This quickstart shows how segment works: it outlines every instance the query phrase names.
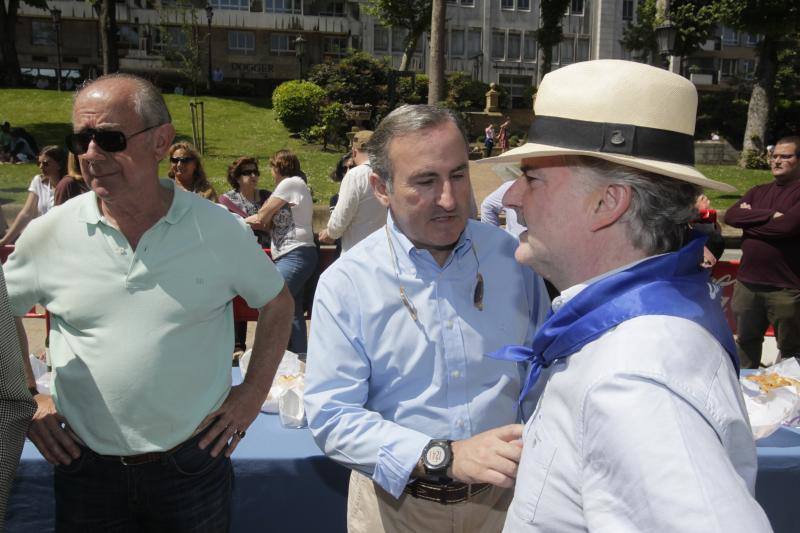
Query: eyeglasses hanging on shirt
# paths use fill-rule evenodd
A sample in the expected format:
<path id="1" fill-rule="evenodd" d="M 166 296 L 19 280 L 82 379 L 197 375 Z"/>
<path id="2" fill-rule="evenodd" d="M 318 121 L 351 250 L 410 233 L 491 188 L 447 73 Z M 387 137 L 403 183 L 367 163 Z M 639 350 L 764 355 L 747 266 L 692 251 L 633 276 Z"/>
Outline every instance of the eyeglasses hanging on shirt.
<path id="1" fill-rule="evenodd" d="M 414 321 L 418 322 L 418 313 L 417 309 L 407 295 L 404 287 L 400 280 L 399 271 L 399 264 L 389 231 L 388 225 L 384 225 L 385 229 L 393 266 L 399 287 L 400 299 Z M 484 282 L 482 274 L 480 272 L 480 263 L 473 243 L 470 241 L 470 247 L 476 262 L 477 267 L 475 287 L 473 293 L 473 306 L 480 311 L 483 311 Z"/>

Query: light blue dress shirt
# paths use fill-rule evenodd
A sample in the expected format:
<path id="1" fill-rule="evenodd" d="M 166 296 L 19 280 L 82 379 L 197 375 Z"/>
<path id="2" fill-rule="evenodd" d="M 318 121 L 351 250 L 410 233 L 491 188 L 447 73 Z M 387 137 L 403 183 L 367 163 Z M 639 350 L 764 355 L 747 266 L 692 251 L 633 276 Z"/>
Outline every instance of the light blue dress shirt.
<path id="1" fill-rule="evenodd" d="M 510 343 L 528 343 L 550 306 L 544 282 L 529 268 L 519 265 L 512 256 L 518 242 L 500 229 L 471 220 L 444 266 L 440 267 L 427 250 L 418 249 L 398 230 L 389 214 L 387 224 L 398 262 L 393 267 L 386 230 L 381 228 L 345 254 L 323 273 L 317 288 L 309 343 L 305 398 L 309 425 L 319 447 L 330 457 L 369 476 L 396 498 L 401 494 L 427 443 L 433 438 L 464 439 L 493 428 L 518 421 L 516 404 L 524 371 L 512 362 L 493 360 L 484 355 Z M 478 270 L 484 278 L 483 311 L 474 307 L 474 295 Z M 401 283 L 419 314 L 415 322 L 399 296 Z"/>

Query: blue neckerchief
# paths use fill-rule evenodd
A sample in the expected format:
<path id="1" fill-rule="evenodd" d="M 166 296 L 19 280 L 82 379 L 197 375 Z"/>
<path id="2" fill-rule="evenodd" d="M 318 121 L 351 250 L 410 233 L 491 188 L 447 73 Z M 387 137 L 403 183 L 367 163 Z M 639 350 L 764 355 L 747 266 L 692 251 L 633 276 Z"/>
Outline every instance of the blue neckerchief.
<path id="1" fill-rule="evenodd" d="M 724 317 L 719 299 L 721 290 L 709 280 L 709 272 L 701 267 L 705 238 L 696 238 L 678 251 L 651 258 L 589 285 L 555 312 L 551 313 L 533 338 L 532 347 L 510 345 L 488 355 L 493 358 L 518 362 L 528 361 L 530 365 L 529 373 L 520 395 L 520 405 L 538 378 L 542 369 L 550 366 L 555 360 L 569 356 L 621 323 L 635 317 L 647 315 L 664 315 L 688 319 L 703 327 L 716 338 L 728 353 L 738 374 L 739 365 L 732 333 Z"/>

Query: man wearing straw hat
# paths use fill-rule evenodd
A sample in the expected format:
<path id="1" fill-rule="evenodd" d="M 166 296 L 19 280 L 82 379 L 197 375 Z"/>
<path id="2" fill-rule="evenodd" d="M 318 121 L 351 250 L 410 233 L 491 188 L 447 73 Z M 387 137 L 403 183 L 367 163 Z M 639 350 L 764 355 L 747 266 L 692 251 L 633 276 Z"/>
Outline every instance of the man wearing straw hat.
<path id="1" fill-rule="evenodd" d="M 553 313 L 536 334 L 531 346 L 508 346 L 491 356 L 531 363 L 522 396 L 537 388 L 542 395 L 523 432 L 524 447 L 504 531 L 721 531 L 770 531 L 769 523 L 753 496 L 757 466 L 753 439 L 737 379 L 736 348 L 719 306 L 718 291 L 701 267 L 704 239 L 694 239 L 686 230 L 702 187 L 730 190 L 729 186 L 707 179 L 693 167 L 693 140 L 697 95 L 689 80 L 656 68 L 632 62 L 605 60 L 578 63 L 549 74 L 540 85 L 527 144 L 490 161 L 519 165 L 522 175 L 505 195 L 504 204 L 515 209 L 528 230 L 522 234 L 516 256 L 552 282 L 562 293 L 552 304 Z"/>

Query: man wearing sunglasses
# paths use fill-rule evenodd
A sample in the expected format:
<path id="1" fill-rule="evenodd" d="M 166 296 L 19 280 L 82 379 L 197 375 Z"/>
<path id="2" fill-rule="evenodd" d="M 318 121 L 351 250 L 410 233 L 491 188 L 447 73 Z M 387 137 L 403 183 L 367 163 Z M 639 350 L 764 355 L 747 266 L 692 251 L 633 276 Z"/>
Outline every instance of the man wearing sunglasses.
<path id="1" fill-rule="evenodd" d="M 388 212 L 385 226 L 357 244 L 322 274 L 316 293 L 308 354 L 305 397 L 310 428 L 319 446 L 332 458 L 352 468 L 348 506 L 348 531 L 354 533 L 417 531 L 491 532 L 501 529 L 519 461 L 520 413 L 515 409 L 521 386 L 520 369 L 512 362 L 494 360 L 484 356 L 510 342 L 526 342 L 550 305 L 544 283 L 532 270 L 514 261 L 515 239 L 498 228 L 469 219 L 472 205 L 467 142 L 459 120 L 451 111 L 431 106 L 404 106 L 391 112 L 378 126 L 367 147 L 372 168 L 370 182 L 375 195 Z"/>
<path id="2" fill-rule="evenodd" d="M 258 413 L 288 339 L 293 303 L 279 273 L 264 255 L 247 226 L 201 198 L 158 178 L 158 162 L 166 155 L 175 133 L 166 105 L 155 87 L 136 76 L 118 74 L 99 78 L 78 91 L 73 107 L 73 132 L 65 142 L 76 156 L 91 190 L 31 223 L 6 266 L 11 309 L 19 316 L 37 302 L 51 313 L 50 357 L 53 370 L 52 395 L 34 394 L 38 409 L 28 435 L 45 458 L 55 466 L 56 528 L 63 531 L 151 530 L 156 531 L 225 531 L 229 528 L 232 473 L 229 457 Z M 231 388 L 230 355 L 233 343 L 232 298 L 238 294 L 260 312 L 249 372 L 243 384 Z M 225 258 L 236 257 L 245 276 L 231 270 Z M 53 271 L 70 273 L 68 277 L 52 276 Z"/>

